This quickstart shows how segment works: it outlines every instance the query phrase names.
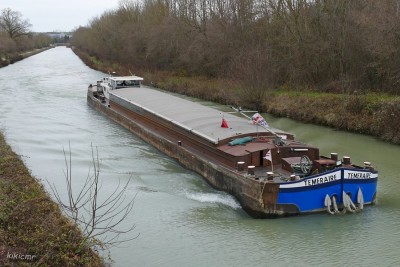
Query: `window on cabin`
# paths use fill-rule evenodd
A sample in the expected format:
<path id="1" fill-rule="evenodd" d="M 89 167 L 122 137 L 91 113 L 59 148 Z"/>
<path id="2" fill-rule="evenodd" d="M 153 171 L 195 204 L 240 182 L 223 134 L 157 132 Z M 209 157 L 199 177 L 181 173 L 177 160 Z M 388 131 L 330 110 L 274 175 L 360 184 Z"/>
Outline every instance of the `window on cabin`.
<path id="1" fill-rule="evenodd" d="M 117 88 L 119 88 L 124 86 L 124 81 L 118 81 L 120 80 L 116 81 Z"/>
<path id="2" fill-rule="evenodd" d="M 139 81 L 135 80 L 126 80 L 128 81 L 124 81 L 126 82 L 126 86 L 138 86 L 139 85 Z"/>
<path id="3" fill-rule="evenodd" d="M 116 88 L 132 87 L 136 87 L 140 86 L 140 82 L 137 80 L 120 80 L 116 81 Z"/>
<path id="4" fill-rule="evenodd" d="M 118 80 L 120 81 L 116 81 L 116 89 L 120 88 L 131 87 L 139 87 L 140 85 L 140 81 L 134 80 Z"/>

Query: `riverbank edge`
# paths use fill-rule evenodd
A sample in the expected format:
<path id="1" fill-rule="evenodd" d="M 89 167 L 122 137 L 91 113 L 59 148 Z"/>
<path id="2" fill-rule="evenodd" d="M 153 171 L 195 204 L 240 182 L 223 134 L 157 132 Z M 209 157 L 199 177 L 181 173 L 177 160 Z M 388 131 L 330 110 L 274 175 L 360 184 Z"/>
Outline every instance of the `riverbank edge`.
<path id="1" fill-rule="evenodd" d="M 7 54 L 0 58 L 0 68 L 3 67 L 7 66 L 14 63 L 22 60 L 29 57 L 45 51 L 51 49 L 55 47 L 53 46 L 48 46 L 50 47 L 46 47 L 38 49 L 37 49 L 30 51 L 26 51 L 17 53 Z"/>
<path id="2" fill-rule="evenodd" d="M 400 122 L 396 119 L 400 117 L 400 97 L 390 95 L 373 93 L 367 94 L 348 94 L 328 93 L 315 91 L 293 90 L 285 88 L 270 90 L 263 92 L 252 92 L 251 89 L 241 87 L 238 82 L 226 79 L 199 77 L 188 77 L 177 73 L 162 71 L 147 71 L 139 70 L 140 76 L 144 77 L 145 83 L 164 90 L 222 104 L 239 105 L 245 108 L 254 109 L 279 117 L 286 117 L 297 121 L 330 127 L 335 129 L 367 135 L 395 144 L 400 144 Z M 88 55 L 79 49 L 71 47 L 75 54 L 89 67 L 107 73 L 115 71 L 120 75 L 129 75 L 130 69 L 136 69 L 128 66 L 122 66 L 115 63 L 109 63 Z"/>
<path id="3" fill-rule="evenodd" d="M 33 177 L 21 159 L 6 142 L 4 135 L 0 132 L 0 250 L 0 266 L 7 266 L 54 266 L 104 266 L 103 259 L 85 244 L 82 232 L 70 221 L 63 215 L 58 205 L 52 200 L 40 181 Z"/>

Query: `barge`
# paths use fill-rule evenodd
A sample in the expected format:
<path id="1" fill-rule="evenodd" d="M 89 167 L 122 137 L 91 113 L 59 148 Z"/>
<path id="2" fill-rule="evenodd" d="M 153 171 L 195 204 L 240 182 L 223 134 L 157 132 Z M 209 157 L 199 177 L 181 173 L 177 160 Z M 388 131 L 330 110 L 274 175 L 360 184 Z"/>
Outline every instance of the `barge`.
<path id="1" fill-rule="evenodd" d="M 318 148 L 296 141 L 292 134 L 268 126 L 259 113 L 249 116 L 240 109 L 234 109 L 240 116 L 227 112 L 223 112 L 159 90 L 141 85 L 142 77 L 132 76 L 105 77 L 94 85 L 89 85 L 87 96 L 88 104 L 118 123 L 188 168 L 197 172 L 213 187 L 233 195 L 249 215 L 258 218 L 271 218 L 327 211 L 332 214 L 353 213 L 363 209 L 364 205 L 374 204 L 376 200 L 378 173 L 369 161 L 362 166 L 355 165 L 347 155 L 340 159 L 336 153 L 331 153 L 328 157 L 320 155 Z"/>

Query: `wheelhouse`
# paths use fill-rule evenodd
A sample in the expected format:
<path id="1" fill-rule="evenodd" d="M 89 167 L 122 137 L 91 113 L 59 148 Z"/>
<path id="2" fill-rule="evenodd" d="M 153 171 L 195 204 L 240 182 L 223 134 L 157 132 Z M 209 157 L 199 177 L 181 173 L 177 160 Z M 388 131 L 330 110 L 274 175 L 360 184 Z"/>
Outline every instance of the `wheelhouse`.
<path id="1" fill-rule="evenodd" d="M 108 77 L 108 84 L 112 90 L 124 88 L 135 87 L 140 87 L 141 83 L 143 80 L 143 78 L 136 76 L 123 76 L 121 77 Z"/>

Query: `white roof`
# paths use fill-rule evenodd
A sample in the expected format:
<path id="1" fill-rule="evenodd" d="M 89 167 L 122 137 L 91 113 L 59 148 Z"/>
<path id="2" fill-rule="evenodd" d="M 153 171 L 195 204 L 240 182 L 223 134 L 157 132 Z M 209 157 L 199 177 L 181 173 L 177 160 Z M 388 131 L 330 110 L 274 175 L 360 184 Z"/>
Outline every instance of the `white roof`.
<path id="1" fill-rule="evenodd" d="M 143 86 L 136 88 L 126 88 L 114 90 L 110 93 L 145 109 L 194 133 L 216 144 L 221 140 L 229 138 L 233 138 L 238 135 L 257 132 L 257 126 L 250 123 L 248 119 L 224 112 L 218 110 L 207 106 L 166 93 Z M 222 116 L 227 121 L 229 128 L 221 128 Z M 258 127 L 258 132 L 267 132 L 262 127 Z M 277 130 L 271 128 L 271 130 Z"/>
<path id="2" fill-rule="evenodd" d="M 107 77 L 111 80 L 119 81 L 128 80 L 137 80 L 142 81 L 143 79 L 142 77 L 134 76 L 120 76 L 116 77 L 110 76 L 112 77 Z"/>

